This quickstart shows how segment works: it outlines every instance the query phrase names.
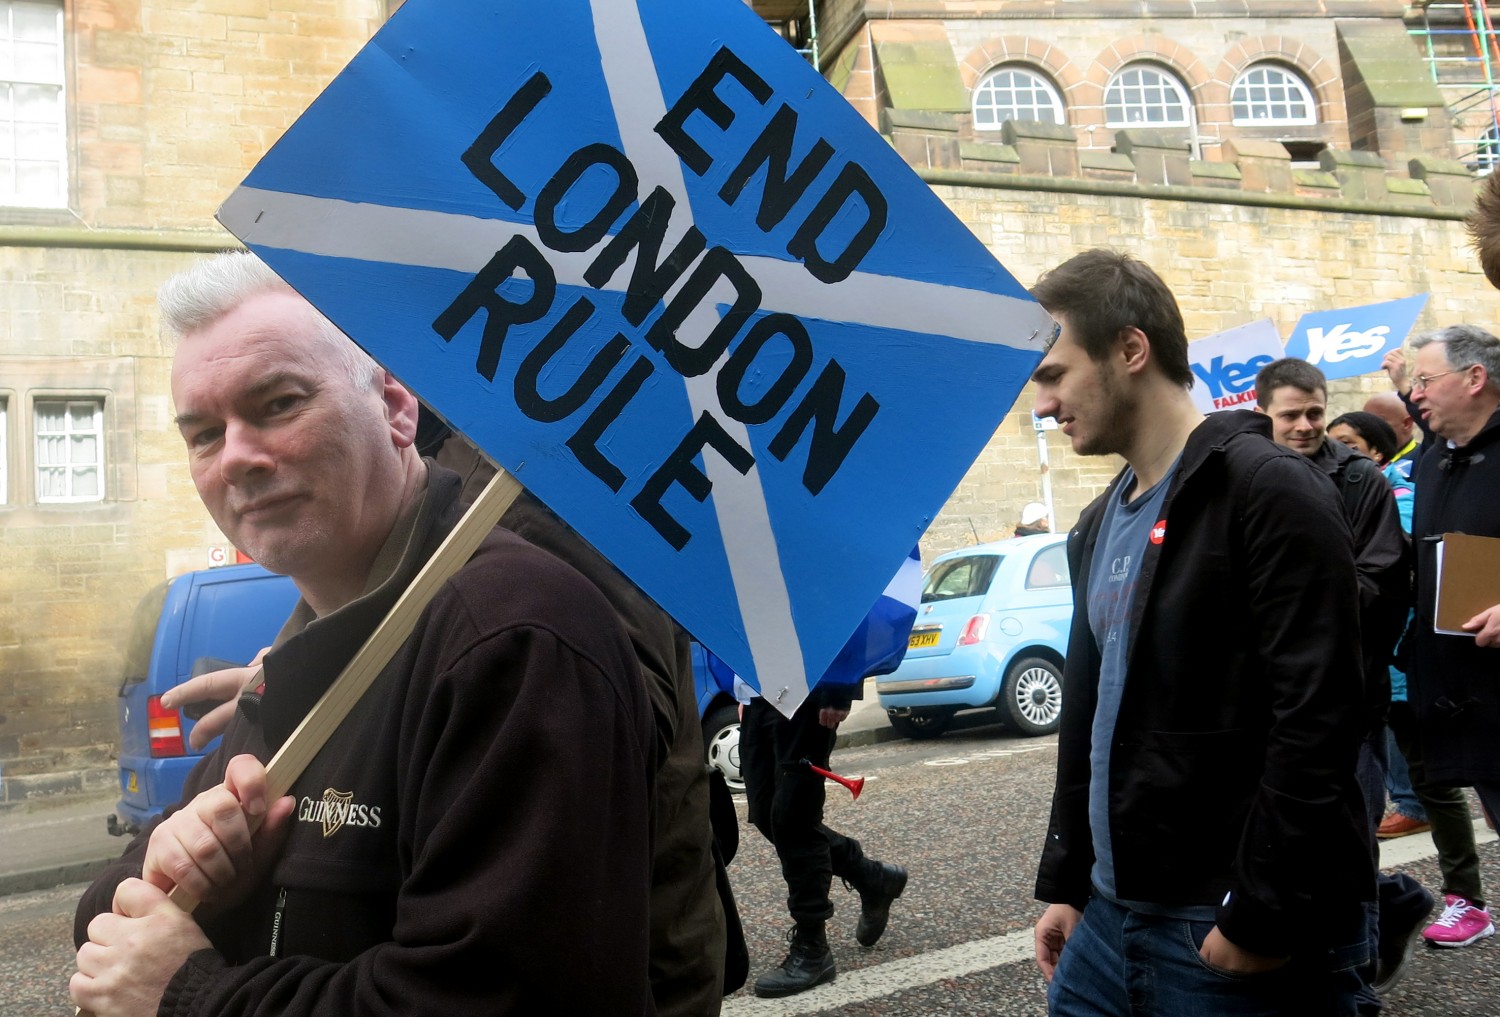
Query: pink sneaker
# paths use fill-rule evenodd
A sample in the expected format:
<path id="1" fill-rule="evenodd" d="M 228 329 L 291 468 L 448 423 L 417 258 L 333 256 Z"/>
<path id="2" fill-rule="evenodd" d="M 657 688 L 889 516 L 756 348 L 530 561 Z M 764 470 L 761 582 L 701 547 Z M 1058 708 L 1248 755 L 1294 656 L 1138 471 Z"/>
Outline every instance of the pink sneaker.
<path id="1" fill-rule="evenodd" d="M 1445 907 L 1440 917 L 1421 934 L 1430 946 L 1452 948 L 1465 947 L 1494 934 L 1496 929 L 1487 909 L 1473 906 L 1465 899 L 1449 894 L 1445 898 Z"/>

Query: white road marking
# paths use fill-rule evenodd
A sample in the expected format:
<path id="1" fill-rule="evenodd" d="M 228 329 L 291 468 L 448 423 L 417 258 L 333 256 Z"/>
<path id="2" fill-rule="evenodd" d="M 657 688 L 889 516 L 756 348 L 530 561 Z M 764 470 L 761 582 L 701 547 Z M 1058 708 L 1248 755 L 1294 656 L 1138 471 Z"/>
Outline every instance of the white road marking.
<path id="1" fill-rule="evenodd" d="M 1033 933 L 1029 927 L 1008 934 L 967 943 L 840 974 L 834 982 L 786 999 L 764 1000 L 746 996 L 726 999 L 722 1011 L 723 1017 L 759 1017 L 766 1014 L 785 1017 L 831 1010 L 944 980 L 973 974 L 1012 963 L 1028 961 L 1034 956 Z"/>

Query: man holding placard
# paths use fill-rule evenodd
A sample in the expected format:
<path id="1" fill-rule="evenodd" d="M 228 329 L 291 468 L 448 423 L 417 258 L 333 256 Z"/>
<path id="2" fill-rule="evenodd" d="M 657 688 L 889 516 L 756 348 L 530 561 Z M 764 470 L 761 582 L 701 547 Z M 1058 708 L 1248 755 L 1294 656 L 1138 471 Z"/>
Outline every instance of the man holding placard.
<path id="1" fill-rule="evenodd" d="M 646 947 L 655 728 L 633 653 L 610 607 L 590 582 L 546 553 L 498 529 L 435 594 L 409 636 L 283 799 L 270 797 L 265 764 L 379 624 L 457 521 L 460 478 L 416 455 L 417 399 L 256 258 L 230 253 L 168 282 L 160 296 L 167 327 L 181 338 L 173 364 L 173 395 L 195 485 L 221 530 L 246 554 L 293 579 L 303 596 L 264 662 L 264 684 L 244 695 L 219 748 L 188 777 L 182 803 L 141 835 L 82 898 L 75 927 L 79 970 L 69 985 L 75 1001 L 99 1017 L 142 1015 L 330 1014 L 382 1010 L 406 1014 L 650 1013 Z M 202 904 L 190 915 L 165 895 L 174 886 Z"/>
<path id="2" fill-rule="evenodd" d="M 1500 596 L 1482 596 L 1472 616 L 1467 608 L 1451 629 L 1435 620 L 1442 609 L 1439 578 L 1446 568 L 1448 580 L 1463 579 L 1476 560 L 1466 554 L 1444 558 L 1445 534 L 1500 539 L 1500 338 L 1474 326 L 1456 324 L 1414 339 L 1411 397 L 1425 424 L 1440 438 L 1416 465 L 1416 495 L 1412 534 L 1416 550 L 1417 599 L 1412 629 L 1408 636 L 1409 698 L 1418 725 L 1427 781 L 1438 785 L 1474 786 L 1491 817 L 1500 816 L 1500 755 L 1493 746 L 1500 733 L 1500 697 L 1495 680 L 1500 673 Z M 1488 911 L 1450 893 L 1440 923 L 1450 933 L 1438 945 L 1464 946 L 1495 932 Z M 1472 577 L 1493 587 L 1495 573 Z"/>

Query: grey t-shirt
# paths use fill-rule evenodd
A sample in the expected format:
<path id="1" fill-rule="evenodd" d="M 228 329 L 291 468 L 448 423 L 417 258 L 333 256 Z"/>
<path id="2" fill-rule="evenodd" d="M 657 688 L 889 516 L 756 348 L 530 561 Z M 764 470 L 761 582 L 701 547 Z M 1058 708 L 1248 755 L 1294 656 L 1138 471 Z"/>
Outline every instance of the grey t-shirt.
<path id="1" fill-rule="evenodd" d="M 1088 620 L 1101 656 L 1097 703 L 1093 720 L 1090 759 L 1089 818 L 1095 855 L 1092 879 L 1096 891 L 1139 912 L 1213 920 L 1214 907 L 1174 907 L 1118 900 L 1108 810 L 1111 747 L 1128 670 L 1130 621 L 1138 584 L 1140 566 L 1158 521 L 1171 478 L 1177 469 L 1175 462 L 1160 481 L 1133 501 L 1126 500 L 1136 481 L 1128 466 L 1115 495 L 1106 506 L 1092 560 L 1088 596 Z"/>

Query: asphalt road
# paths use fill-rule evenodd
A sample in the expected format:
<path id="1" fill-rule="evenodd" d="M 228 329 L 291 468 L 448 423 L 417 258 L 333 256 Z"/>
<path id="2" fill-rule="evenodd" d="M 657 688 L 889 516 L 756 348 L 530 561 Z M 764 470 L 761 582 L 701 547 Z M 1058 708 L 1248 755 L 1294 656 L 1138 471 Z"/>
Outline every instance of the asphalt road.
<path id="1" fill-rule="evenodd" d="M 1042 837 L 1055 757 L 1054 740 L 1021 740 L 989 727 L 952 733 L 933 743 L 893 742 L 835 753 L 835 770 L 866 775 L 868 784 L 856 803 L 841 789 L 831 787 L 828 824 L 862 840 L 869 855 L 906 864 L 913 873 L 906 894 L 894 906 L 889 930 L 874 950 L 863 950 L 852 940 L 858 897 L 835 885 L 836 914 L 829 928 L 840 970 L 835 983 L 787 1000 L 759 1001 L 743 991 L 726 1001 L 725 1017 L 804 1014 L 869 1015 L 1042 1015 L 1043 983 L 1031 960 L 1030 926 L 1040 908 L 1030 897 L 1036 852 Z M 71 914 L 80 886 L 0 898 L 0 1017 L 71 1017 L 65 982 L 71 967 Z M 1500 1014 L 1500 936 L 1456 952 L 1419 949 L 1410 972 L 1388 999 L 1388 1015 Z M 752 828 L 744 826 L 740 855 L 730 869 L 750 944 L 752 977 L 780 960 L 785 951 L 785 892 L 773 854 Z M 1480 848 L 1486 887 L 1500 888 L 1500 849 L 1493 841 Z M 1424 857 L 1405 867 L 1430 887 L 1437 882 L 1436 862 Z"/>

